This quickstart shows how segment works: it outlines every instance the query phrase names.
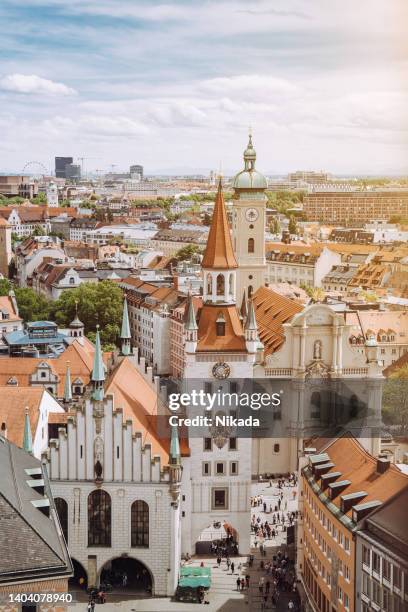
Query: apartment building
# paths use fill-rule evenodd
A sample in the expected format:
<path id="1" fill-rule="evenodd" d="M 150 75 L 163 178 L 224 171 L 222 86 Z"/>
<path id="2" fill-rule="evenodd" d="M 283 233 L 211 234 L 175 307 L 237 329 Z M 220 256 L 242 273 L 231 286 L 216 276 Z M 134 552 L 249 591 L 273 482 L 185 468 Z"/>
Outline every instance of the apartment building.
<path id="1" fill-rule="evenodd" d="M 333 266 L 341 264 L 341 254 L 335 252 L 320 244 L 305 245 L 276 243 L 268 243 L 266 256 L 267 268 L 267 280 L 270 284 L 286 282 L 297 285 L 305 285 L 311 287 L 320 287 L 323 279 Z"/>
<path id="2" fill-rule="evenodd" d="M 306 194 L 303 203 L 303 209 L 308 221 L 320 221 L 325 223 L 356 227 L 375 220 L 388 220 L 395 215 L 408 217 L 408 190 L 389 190 L 373 191 L 314 191 Z"/>
<path id="3" fill-rule="evenodd" d="M 183 378 L 186 364 L 185 337 L 186 307 L 187 303 L 187 299 L 185 299 L 171 311 L 170 326 L 171 374 L 174 378 L 179 379 Z M 192 299 L 192 303 L 196 317 L 200 307 L 202 306 L 202 298 L 195 295 Z"/>
<path id="4" fill-rule="evenodd" d="M 361 528 L 357 531 L 356 542 L 356 591 L 355 608 L 356 612 L 367 612 L 383 610 L 387 612 L 405 612 L 408 607 L 408 533 L 406 521 L 406 509 L 408 505 L 408 487 L 380 507 L 366 518 Z"/>
<path id="5" fill-rule="evenodd" d="M 356 564 L 356 530 L 367 514 L 408 487 L 408 477 L 386 459 L 378 459 L 370 455 L 355 438 L 346 435 L 331 442 L 316 454 L 312 451 L 301 473 L 301 519 L 298 525 L 298 541 L 299 549 L 298 566 L 300 570 L 301 582 L 307 596 L 306 609 L 321 612 L 355 612 L 359 581 L 357 575 L 359 568 Z M 369 611 L 385 609 L 371 607 Z"/>
<path id="6" fill-rule="evenodd" d="M 332 268 L 329 273 L 324 276 L 322 280 L 322 287 L 326 292 L 343 294 L 347 293 L 349 283 L 353 278 L 356 272 L 354 268 L 347 264 L 348 265 L 337 265 Z"/>
<path id="7" fill-rule="evenodd" d="M 30 176 L 2 175 L 0 175 L 0 194 L 9 197 L 20 197 L 30 199 L 34 197 L 38 194 L 38 184 L 33 181 Z"/>
<path id="8" fill-rule="evenodd" d="M 11 227 L 14 234 L 19 238 L 30 236 L 36 229 L 40 229 L 47 234 L 51 229 L 51 219 L 61 215 L 61 209 L 58 208 L 38 206 L 19 206 L 11 208 L 11 207 L 0 208 L 0 217 L 4 219 Z M 64 212 L 67 216 L 74 217 L 78 214 L 74 208 L 65 208 Z"/>
<path id="9" fill-rule="evenodd" d="M 367 310 L 369 311 L 349 312 L 345 312 L 345 321 L 350 327 L 350 335 L 349 339 L 350 345 L 355 347 L 364 346 L 365 341 L 372 337 L 377 341 L 379 349 L 379 357 L 382 363 L 383 368 L 390 366 L 401 357 L 408 352 L 408 310 L 395 310 L 391 311 L 383 310 Z"/>
<path id="10" fill-rule="evenodd" d="M 171 372 L 170 332 L 171 310 L 177 303 L 179 298 L 177 290 L 172 286 L 158 286 L 133 277 L 129 277 L 122 280 L 120 285 L 127 295 L 130 328 L 133 346 L 139 350 L 139 355 L 145 359 L 148 365 L 154 366 L 154 373 L 158 375 L 165 375 Z"/>

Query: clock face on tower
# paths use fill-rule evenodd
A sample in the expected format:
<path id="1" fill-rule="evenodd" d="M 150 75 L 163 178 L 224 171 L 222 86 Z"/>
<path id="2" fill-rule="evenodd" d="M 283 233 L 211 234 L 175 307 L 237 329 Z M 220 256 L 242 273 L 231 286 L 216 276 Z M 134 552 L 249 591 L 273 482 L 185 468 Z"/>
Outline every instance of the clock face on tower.
<path id="1" fill-rule="evenodd" d="M 227 379 L 230 374 L 230 367 L 227 363 L 223 362 L 218 362 L 213 365 L 212 372 L 214 377 L 220 380 Z"/>
<path id="2" fill-rule="evenodd" d="M 245 213 L 246 220 L 249 222 L 254 222 L 258 219 L 259 213 L 257 209 L 253 208 L 248 208 Z"/>

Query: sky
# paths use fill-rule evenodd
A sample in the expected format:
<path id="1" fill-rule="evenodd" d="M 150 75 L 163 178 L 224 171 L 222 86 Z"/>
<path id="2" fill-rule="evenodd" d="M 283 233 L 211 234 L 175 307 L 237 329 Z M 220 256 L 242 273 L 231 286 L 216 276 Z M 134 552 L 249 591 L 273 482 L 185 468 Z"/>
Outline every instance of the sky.
<path id="1" fill-rule="evenodd" d="M 326 170 L 335 174 L 408 174 L 408 0 L 0 0 L 0 172 L 21 172 L 27 161 L 39 161 L 51 170 L 55 155 L 83 157 L 86 171 L 128 170 L 129 164 L 142 163 L 146 173 L 207 172 L 211 169 L 229 174 L 240 171 L 250 126 L 257 154 L 257 169 L 272 175 L 299 169 Z"/>

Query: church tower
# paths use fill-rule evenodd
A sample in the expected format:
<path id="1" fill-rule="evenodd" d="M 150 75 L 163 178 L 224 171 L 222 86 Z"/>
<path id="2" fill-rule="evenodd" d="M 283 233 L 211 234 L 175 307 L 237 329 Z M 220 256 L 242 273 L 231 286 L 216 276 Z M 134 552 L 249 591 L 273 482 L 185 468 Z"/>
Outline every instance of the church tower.
<path id="1" fill-rule="evenodd" d="M 236 299 L 240 302 L 246 287 L 249 299 L 253 292 L 265 283 L 266 272 L 265 247 L 265 213 L 267 198 L 265 194 L 267 182 L 264 176 L 255 169 L 256 153 L 253 147 L 251 134 L 244 155 L 244 169 L 236 175 L 233 181 L 234 194 L 233 207 L 233 238 L 235 255 L 238 266 Z"/>
<path id="2" fill-rule="evenodd" d="M 238 265 L 234 254 L 222 189 L 221 180 L 218 187 L 213 216 L 202 264 L 204 286 L 203 293 L 203 304 L 196 315 L 190 295 L 187 303 L 184 321 L 185 354 L 186 362 L 184 373 L 183 388 L 184 392 L 201 391 L 221 397 L 239 393 L 244 383 L 252 378 L 258 347 L 256 323 L 251 313 L 248 325 L 237 307 L 236 294 L 236 280 Z M 247 555 L 251 549 L 248 527 L 250 520 L 250 508 L 248 494 L 251 478 L 252 438 L 238 438 L 236 428 L 218 424 L 217 417 L 237 413 L 235 404 L 224 406 L 219 399 L 209 411 L 203 406 L 187 406 L 187 416 L 203 415 L 211 418 L 198 434 L 193 427 L 189 432 L 190 458 L 183 458 L 183 478 L 181 484 L 181 498 L 186 500 L 182 507 L 185 517 L 181 538 L 182 552 L 192 554 L 201 532 L 215 522 L 226 523 L 231 526 L 239 536 L 239 552 Z"/>

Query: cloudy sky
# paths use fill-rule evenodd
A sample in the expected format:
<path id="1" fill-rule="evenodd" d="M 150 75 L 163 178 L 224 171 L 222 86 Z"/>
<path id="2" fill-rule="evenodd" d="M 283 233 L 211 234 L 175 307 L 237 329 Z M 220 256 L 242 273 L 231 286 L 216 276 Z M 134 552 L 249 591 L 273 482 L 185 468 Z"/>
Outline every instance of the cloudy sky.
<path id="1" fill-rule="evenodd" d="M 26 161 L 37 160 L 52 168 L 54 155 L 86 156 L 86 169 L 127 169 L 130 163 L 143 163 L 147 172 L 191 172 L 222 168 L 227 174 L 239 170 L 249 126 L 253 129 L 259 169 L 269 173 L 282 173 L 296 169 L 324 169 L 336 173 L 408 173 L 408 0 L 66 0 L 0 0 L 0 172 L 20 171 Z"/>

